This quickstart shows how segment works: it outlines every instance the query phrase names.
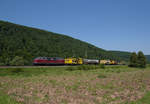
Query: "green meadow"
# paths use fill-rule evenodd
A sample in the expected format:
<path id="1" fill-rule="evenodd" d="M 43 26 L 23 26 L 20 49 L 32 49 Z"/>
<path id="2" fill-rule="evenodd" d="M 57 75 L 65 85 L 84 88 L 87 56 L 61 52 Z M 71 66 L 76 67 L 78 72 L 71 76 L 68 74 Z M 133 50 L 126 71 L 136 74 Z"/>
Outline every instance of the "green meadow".
<path id="1" fill-rule="evenodd" d="M 82 66 L 71 66 L 47 67 L 39 68 L 41 67 L 27 68 L 0 68 L 0 104 L 149 104 L 150 100 L 149 101 L 150 93 L 150 66 L 147 66 L 147 68 L 130 68 L 126 66 L 99 66 L 91 65 L 93 66 L 86 65 Z"/>

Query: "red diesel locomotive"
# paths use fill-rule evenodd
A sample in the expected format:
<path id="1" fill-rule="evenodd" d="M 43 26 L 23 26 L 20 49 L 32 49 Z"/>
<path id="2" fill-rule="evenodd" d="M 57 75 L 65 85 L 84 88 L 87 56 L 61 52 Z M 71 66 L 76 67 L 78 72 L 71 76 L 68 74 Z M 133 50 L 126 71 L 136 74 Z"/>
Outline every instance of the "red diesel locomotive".
<path id="1" fill-rule="evenodd" d="M 64 65 L 65 61 L 63 58 L 55 57 L 38 57 L 34 59 L 33 64 L 34 65 Z"/>

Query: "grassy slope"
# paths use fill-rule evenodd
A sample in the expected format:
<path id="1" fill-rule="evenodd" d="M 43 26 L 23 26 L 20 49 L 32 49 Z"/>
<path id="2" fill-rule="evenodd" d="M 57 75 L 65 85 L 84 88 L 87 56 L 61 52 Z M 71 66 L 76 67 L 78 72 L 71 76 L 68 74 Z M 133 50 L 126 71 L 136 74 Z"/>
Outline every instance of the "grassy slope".
<path id="1" fill-rule="evenodd" d="M 127 101 L 130 102 L 133 100 L 141 99 L 145 92 L 145 91 L 150 90 L 149 88 L 150 76 L 149 77 L 150 72 L 150 68 L 144 69 L 133 68 L 129 68 L 126 66 L 106 66 L 106 69 L 86 70 L 87 71 L 82 70 L 68 71 L 68 67 L 58 67 L 44 68 L 40 68 L 10 69 L 0 69 L 0 85 L 4 92 L 15 98 L 15 100 L 28 104 L 29 103 L 44 103 L 48 102 L 55 103 L 62 103 L 67 104 L 68 102 L 73 103 L 73 102 L 80 103 L 87 103 L 91 104 L 92 103 L 99 104 L 100 102 L 104 104 L 108 104 L 112 102 L 116 104 Z M 19 70 L 19 73 L 16 73 L 16 70 Z"/>

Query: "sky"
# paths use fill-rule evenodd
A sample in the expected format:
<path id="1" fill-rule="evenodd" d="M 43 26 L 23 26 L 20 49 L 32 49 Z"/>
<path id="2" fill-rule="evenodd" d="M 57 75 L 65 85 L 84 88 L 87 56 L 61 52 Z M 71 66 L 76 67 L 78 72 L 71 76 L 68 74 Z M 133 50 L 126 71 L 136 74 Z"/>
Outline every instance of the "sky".
<path id="1" fill-rule="evenodd" d="M 150 0 L 0 0 L 0 20 L 8 21 L 14 23 L 32 27 L 43 29 L 49 31 L 63 34 L 85 41 L 94 45 L 101 48 L 108 50 L 114 50 L 134 52 L 142 51 L 146 54 L 150 54 Z"/>

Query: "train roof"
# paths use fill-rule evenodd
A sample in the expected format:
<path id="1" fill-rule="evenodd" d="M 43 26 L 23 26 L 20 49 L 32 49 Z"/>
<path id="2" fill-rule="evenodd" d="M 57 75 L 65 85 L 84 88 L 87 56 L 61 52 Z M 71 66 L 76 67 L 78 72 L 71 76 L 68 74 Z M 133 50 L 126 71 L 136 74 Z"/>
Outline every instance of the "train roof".
<path id="1" fill-rule="evenodd" d="M 65 58 L 57 57 L 38 57 L 36 58 L 34 59 L 63 59 Z"/>

